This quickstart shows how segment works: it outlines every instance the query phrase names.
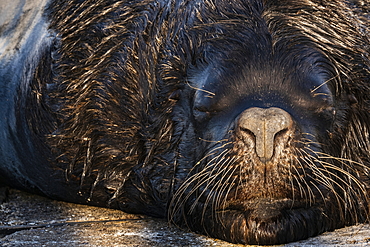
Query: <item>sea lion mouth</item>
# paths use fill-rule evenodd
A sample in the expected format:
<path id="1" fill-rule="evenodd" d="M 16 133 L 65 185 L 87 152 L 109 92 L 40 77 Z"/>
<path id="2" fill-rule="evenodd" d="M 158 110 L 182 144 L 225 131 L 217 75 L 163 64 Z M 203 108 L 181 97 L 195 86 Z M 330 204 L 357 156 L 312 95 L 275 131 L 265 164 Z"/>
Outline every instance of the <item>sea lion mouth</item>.
<path id="1" fill-rule="evenodd" d="M 300 201 L 295 201 L 291 199 L 259 199 L 254 201 L 240 204 L 230 205 L 223 209 L 216 212 L 219 225 L 213 224 L 213 232 L 218 237 L 234 242 L 246 244 L 281 244 L 313 236 L 328 230 L 325 226 L 329 226 L 324 210 L 317 205 L 313 205 L 308 202 Z M 208 232 L 212 230 L 208 228 L 206 231 Z"/>
<path id="2" fill-rule="evenodd" d="M 263 199 L 258 199 L 240 203 L 233 203 L 228 205 L 224 208 L 218 211 L 218 213 L 226 211 L 233 211 L 248 212 L 252 213 L 257 216 L 261 219 L 272 219 L 278 216 L 279 212 L 288 210 L 292 210 L 313 207 L 310 203 L 303 201 L 294 201 L 296 200 L 286 198 L 282 199 L 278 199 L 262 198 Z"/>

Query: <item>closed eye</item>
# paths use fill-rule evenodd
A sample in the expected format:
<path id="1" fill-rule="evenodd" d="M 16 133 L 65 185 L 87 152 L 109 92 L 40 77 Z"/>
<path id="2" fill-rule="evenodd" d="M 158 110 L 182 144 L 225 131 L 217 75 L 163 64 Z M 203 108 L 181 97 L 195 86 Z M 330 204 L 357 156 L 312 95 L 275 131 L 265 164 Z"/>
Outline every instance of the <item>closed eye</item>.
<path id="1" fill-rule="evenodd" d="M 207 107 L 203 106 L 195 106 L 194 109 L 196 111 L 207 113 L 211 112 L 210 111 Z"/>

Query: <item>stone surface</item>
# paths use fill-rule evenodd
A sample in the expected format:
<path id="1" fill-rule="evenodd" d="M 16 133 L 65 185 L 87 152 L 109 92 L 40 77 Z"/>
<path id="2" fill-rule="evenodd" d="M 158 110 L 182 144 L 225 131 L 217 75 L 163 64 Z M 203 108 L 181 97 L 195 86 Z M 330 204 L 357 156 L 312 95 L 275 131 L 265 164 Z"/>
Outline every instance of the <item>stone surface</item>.
<path id="1" fill-rule="evenodd" d="M 165 220 L 153 218 L 142 215 L 132 215 L 116 210 L 88 206 L 56 201 L 39 196 L 26 193 L 16 190 L 10 190 L 7 201 L 0 205 L 0 246 L 91 246 L 200 246 L 240 246 L 188 232 L 169 226 Z M 285 245 L 286 246 L 365 246 L 370 244 L 370 225 L 359 225 L 341 229 L 302 241 Z"/>

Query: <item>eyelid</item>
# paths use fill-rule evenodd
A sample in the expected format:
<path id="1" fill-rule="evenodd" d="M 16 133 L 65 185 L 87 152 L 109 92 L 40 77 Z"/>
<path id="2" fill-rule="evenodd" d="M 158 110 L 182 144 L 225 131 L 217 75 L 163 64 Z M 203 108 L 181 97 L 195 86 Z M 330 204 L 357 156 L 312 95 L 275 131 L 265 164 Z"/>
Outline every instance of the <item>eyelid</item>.
<path id="1" fill-rule="evenodd" d="M 203 106 L 196 106 L 195 105 L 194 110 L 201 112 L 209 112 L 209 109 L 207 107 Z"/>
<path id="2" fill-rule="evenodd" d="M 333 103 L 333 99 L 331 94 L 322 92 L 317 92 L 313 94 L 312 95 L 313 98 L 316 102 L 316 99 L 319 103 L 323 103 L 328 105 L 332 105 Z"/>

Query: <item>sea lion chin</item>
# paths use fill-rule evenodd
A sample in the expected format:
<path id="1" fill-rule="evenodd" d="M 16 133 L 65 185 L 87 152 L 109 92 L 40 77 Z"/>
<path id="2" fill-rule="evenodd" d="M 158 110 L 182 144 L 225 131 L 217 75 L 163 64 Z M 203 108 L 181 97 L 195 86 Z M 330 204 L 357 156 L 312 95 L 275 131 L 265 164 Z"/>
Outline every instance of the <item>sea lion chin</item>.
<path id="1" fill-rule="evenodd" d="M 171 224 L 213 237 L 244 244 L 279 244 L 300 240 L 345 226 L 368 221 L 370 177 L 370 106 L 369 7 L 357 1 L 241 1 L 208 0 L 186 1 L 141 1 L 45 0 L 36 5 L 23 5 L 17 1 L 6 1 L 4 21 L 0 20 L 1 40 L 7 40 L 0 49 L 0 148 L 0 183 L 61 200 L 120 209 L 129 212 L 168 218 Z"/>

